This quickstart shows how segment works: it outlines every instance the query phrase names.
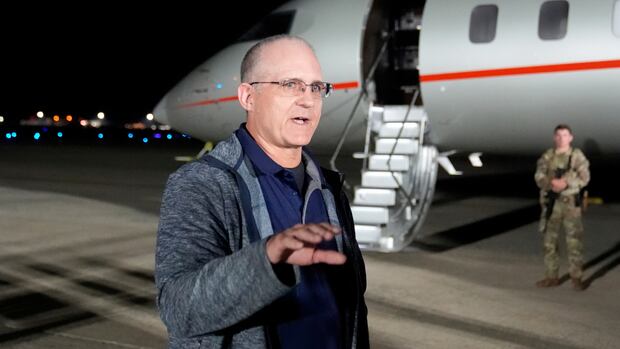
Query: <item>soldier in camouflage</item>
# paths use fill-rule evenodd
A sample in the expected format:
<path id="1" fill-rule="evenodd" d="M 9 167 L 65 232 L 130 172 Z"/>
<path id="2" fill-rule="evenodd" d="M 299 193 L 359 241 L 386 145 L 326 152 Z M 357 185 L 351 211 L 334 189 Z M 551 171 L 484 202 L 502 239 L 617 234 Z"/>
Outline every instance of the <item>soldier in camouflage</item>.
<path id="1" fill-rule="evenodd" d="M 536 183 L 540 189 L 540 199 L 542 211 L 539 229 L 543 235 L 544 247 L 544 261 L 546 269 L 545 278 L 535 283 L 539 287 L 553 287 L 560 285 L 559 276 L 558 240 L 561 227 L 563 226 L 566 238 L 570 277 L 575 290 L 581 290 L 585 289 L 582 279 L 583 251 L 583 236 L 582 213 L 579 194 L 581 189 L 587 185 L 590 179 L 589 162 L 581 150 L 571 147 L 573 136 L 572 131 L 568 125 L 560 124 L 554 129 L 554 139 L 555 147 L 546 151 L 538 160 L 535 176 Z"/>

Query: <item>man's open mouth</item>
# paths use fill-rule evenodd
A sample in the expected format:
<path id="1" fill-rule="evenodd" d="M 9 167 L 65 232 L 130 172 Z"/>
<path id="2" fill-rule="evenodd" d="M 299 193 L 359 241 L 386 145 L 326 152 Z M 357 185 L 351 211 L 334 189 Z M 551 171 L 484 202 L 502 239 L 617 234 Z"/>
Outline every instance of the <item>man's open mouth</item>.
<path id="1" fill-rule="evenodd" d="M 305 124 L 309 122 L 309 118 L 303 117 L 297 117 L 293 118 L 294 122 L 301 125 Z"/>

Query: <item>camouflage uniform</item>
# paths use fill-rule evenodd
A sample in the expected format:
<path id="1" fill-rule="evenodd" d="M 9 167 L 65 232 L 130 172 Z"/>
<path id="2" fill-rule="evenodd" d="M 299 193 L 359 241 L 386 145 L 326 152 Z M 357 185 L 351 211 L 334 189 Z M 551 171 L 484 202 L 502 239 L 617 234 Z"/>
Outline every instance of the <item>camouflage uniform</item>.
<path id="1" fill-rule="evenodd" d="M 576 196 L 581 188 L 587 185 L 590 179 L 589 162 L 581 150 L 571 148 L 568 152 L 557 155 L 553 149 L 549 149 L 538 159 L 535 180 L 540 189 L 540 199 L 542 210 L 539 230 L 543 233 L 544 247 L 544 258 L 547 278 L 557 278 L 559 270 L 558 249 L 558 239 L 560 230 L 563 225 L 565 231 L 569 264 L 569 271 L 571 278 L 579 280 L 582 276 L 583 254 L 583 228 L 581 214 L 581 207 L 576 206 Z M 545 200 L 547 192 L 551 190 L 551 181 L 554 177 L 557 168 L 569 168 L 562 177 L 567 181 L 567 188 L 561 192 L 555 202 L 552 212 L 547 222 Z M 567 164 L 570 158 L 571 164 Z"/>

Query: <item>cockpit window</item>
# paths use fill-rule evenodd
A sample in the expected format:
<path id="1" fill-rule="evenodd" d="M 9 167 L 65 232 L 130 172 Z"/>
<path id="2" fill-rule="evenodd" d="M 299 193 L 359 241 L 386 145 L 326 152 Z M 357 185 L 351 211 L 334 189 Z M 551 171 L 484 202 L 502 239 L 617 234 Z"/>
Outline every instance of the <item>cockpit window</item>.
<path id="1" fill-rule="evenodd" d="M 567 30 L 567 26 L 569 7 L 568 1 L 562 0 L 553 0 L 551 1 L 547 1 L 541 5 L 538 32 L 540 38 L 544 40 L 558 40 L 565 37 Z"/>
<path id="2" fill-rule="evenodd" d="M 291 29 L 294 17 L 295 11 L 286 11 L 284 12 L 273 13 L 267 16 L 239 38 L 238 42 L 251 41 L 257 41 L 272 36 L 282 34 L 289 34 Z"/>
<path id="3" fill-rule="evenodd" d="M 614 5 L 613 18 L 612 28 L 614 33 L 617 37 L 620 37 L 620 0 L 616 0 Z"/>
<path id="4" fill-rule="evenodd" d="M 498 7 L 495 5 L 479 5 L 474 8 L 471 14 L 469 36 L 471 42 L 476 43 L 487 43 L 494 40 L 496 32 L 498 12 Z"/>

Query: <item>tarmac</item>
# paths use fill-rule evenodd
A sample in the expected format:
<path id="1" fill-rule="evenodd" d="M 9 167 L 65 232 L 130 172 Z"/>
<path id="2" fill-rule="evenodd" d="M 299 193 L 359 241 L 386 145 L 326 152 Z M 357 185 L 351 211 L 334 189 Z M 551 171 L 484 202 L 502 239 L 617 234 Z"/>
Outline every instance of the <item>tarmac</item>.
<path id="1" fill-rule="evenodd" d="M 458 178 L 440 176 L 436 196 L 418 241 L 399 253 L 364 252 L 369 285 L 366 295 L 372 348 L 619 348 L 620 233 L 618 229 L 620 210 L 616 197 L 604 197 L 606 204 L 591 206 L 585 217 L 585 278 L 587 290 L 575 292 L 564 274 L 563 284 L 554 289 L 538 289 L 533 284 L 543 276 L 542 243 L 537 228 L 539 212 L 533 180 L 531 159 L 511 159 Z M 160 200 L 167 176 L 181 164 L 173 159 L 176 155 L 194 155 L 199 149 L 188 147 L 157 147 L 62 145 L 54 146 L 0 145 L 0 348 L 165 348 L 167 335 L 155 306 L 156 293 L 153 282 L 154 250 Z M 563 254 L 561 271 L 566 272 L 566 258 Z"/>

